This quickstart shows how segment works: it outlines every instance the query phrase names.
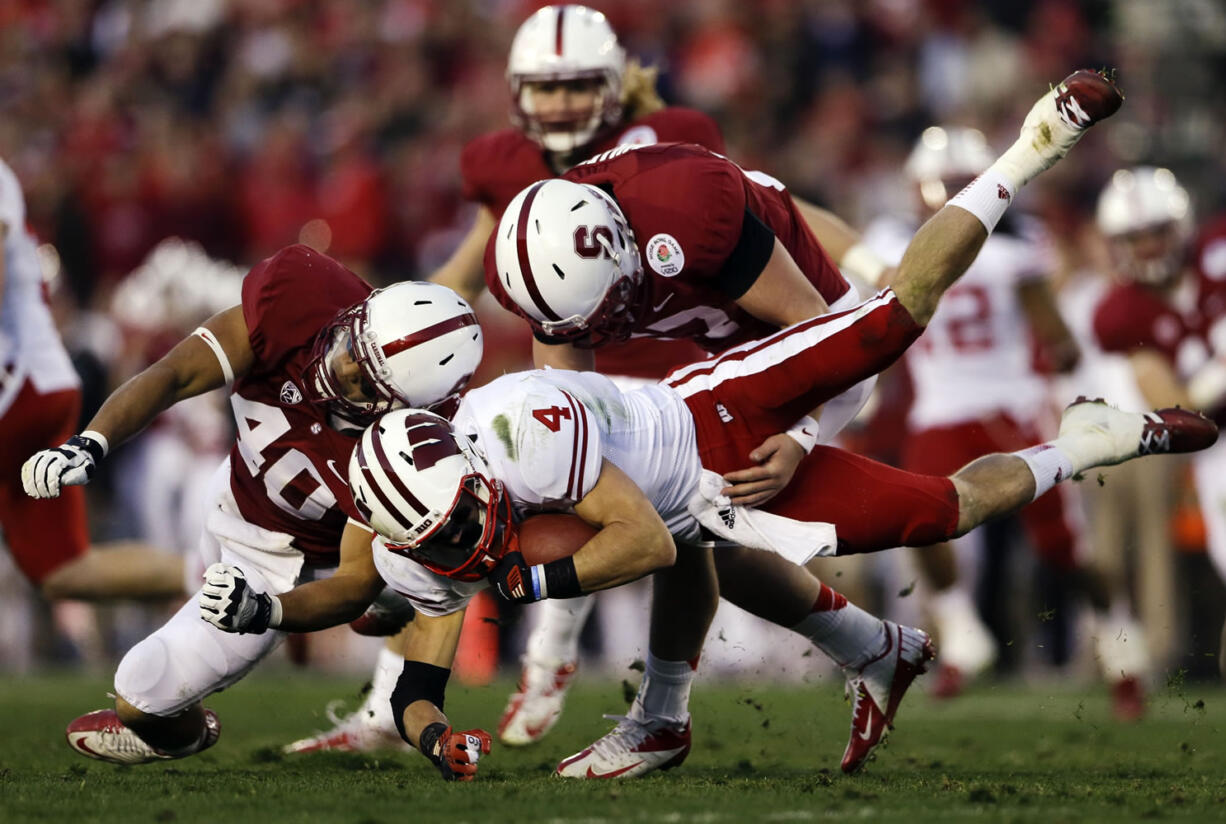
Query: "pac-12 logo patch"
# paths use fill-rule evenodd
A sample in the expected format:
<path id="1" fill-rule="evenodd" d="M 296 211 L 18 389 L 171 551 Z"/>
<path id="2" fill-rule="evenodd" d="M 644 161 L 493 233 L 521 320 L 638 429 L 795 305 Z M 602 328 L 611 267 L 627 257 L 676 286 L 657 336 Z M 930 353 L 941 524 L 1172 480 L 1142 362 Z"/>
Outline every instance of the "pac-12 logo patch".
<path id="1" fill-rule="evenodd" d="M 621 135 L 618 141 L 618 145 L 648 145 L 658 143 L 658 136 L 655 130 L 651 126 L 641 124 L 629 129 Z"/>
<path id="2" fill-rule="evenodd" d="M 286 381 L 281 388 L 280 393 L 280 401 L 284 404 L 290 405 L 300 403 L 303 398 L 300 391 L 292 381 Z"/>
<path id="3" fill-rule="evenodd" d="M 665 233 L 660 233 L 652 237 L 646 245 L 648 263 L 655 272 L 666 277 L 671 277 L 680 273 L 684 266 L 685 262 L 684 254 L 681 246 L 673 236 Z"/>

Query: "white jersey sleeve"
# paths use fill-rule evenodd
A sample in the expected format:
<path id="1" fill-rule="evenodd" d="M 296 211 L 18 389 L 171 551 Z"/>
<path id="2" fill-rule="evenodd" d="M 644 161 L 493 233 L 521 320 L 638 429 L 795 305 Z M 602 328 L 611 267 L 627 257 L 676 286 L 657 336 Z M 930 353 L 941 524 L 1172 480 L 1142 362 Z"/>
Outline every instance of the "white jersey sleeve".
<path id="1" fill-rule="evenodd" d="M 602 458 L 600 429 L 593 425 L 591 413 L 570 391 L 540 382 L 534 384 L 524 399 L 525 403 L 518 409 L 519 419 L 514 427 L 518 462 L 523 469 L 518 498 L 528 506 L 570 505 L 583 499 L 595 485 L 600 474 Z"/>
<path id="2" fill-rule="evenodd" d="M 24 199 L 20 185 L 13 171 L 4 161 L 0 159 L 0 222 L 5 224 L 10 232 L 23 230 L 25 221 L 25 206 Z"/>
<path id="3" fill-rule="evenodd" d="M 438 575 L 406 557 L 389 551 L 382 537 L 376 537 L 371 547 L 376 568 L 387 585 L 409 599 L 417 611 L 432 617 L 441 617 L 465 609 L 469 601 L 479 592 L 488 587 L 488 582 L 483 579 L 475 582 L 461 582 Z"/>

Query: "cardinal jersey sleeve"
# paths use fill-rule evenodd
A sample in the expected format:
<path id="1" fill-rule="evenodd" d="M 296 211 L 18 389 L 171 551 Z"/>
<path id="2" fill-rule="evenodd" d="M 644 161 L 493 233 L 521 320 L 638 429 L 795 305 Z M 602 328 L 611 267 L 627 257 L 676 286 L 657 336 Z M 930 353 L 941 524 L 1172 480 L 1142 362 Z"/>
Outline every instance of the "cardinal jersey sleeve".
<path id="1" fill-rule="evenodd" d="M 292 245 L 256 265 L 243 281 L 242 294 L 243 313 L 249 332 L 250 342 L 258 363 L 266 369 L 279 365 L 291 354 L 305 345 L 342 309 L 362 301 L 372 291 L 368 285 L 338 262 L 303 245 Z"/>
<path id="2" fill-rule="evenodd" d="M 1102 349 L 1109 353 L 1127 354 L 1140 349 L 1157 349 L 1175 363 L 1179 346 L 1183 341 L 1187 331 L 1183 320 L 1175 310 L 1139 286 L 1129 284 L 1112 289 L 1095 310 L 1093 322 L 1094 333 Z"/>

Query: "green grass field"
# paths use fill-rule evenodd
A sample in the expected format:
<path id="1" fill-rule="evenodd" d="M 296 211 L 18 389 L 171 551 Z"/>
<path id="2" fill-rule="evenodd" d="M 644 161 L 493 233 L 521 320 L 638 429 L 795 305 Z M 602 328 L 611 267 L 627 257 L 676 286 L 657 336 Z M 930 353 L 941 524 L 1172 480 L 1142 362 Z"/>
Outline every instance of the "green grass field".
<path id="1" fill-rule="evenodd" d="M 220 713 L 224 730 L 217 746 L 198 757 L 164 764 L 119 768 L 81 758 L 64 744 L 63 726 L 77 714 L 106 705 L 104 679 L 60 676 L 0 680 L 0 821 L 233 822 L 591 822 L 610 821 L 715 822 L 816 820 L 1081 822 L 1145 819 L 1226 820 L 1226 692 L 1211 686 L 1174 684 L 1154 694 L 1148 719 L 1125 727 L 1111 721 L 1103 692 L 985 686 L 955 702 L 937 705 L 917 691 L 903 707 L 895 735 L 861 776 L 845 777 L 838 770 L 850 714 L 839 690 L 828 682 L 811 687 L 699 686 L 693 700 L 695 750 L 680 770 L 623 783 L 576 783 L 550 778 L 554 764 L 609 728 L 600 713 L 624 711 L 621 683 L 579 684 L 559 729 L 537 749 L 513 750 L 495 745 L 475 785 L 447 785 L 417 753 L 368 756 L 332 754 L 282 759 L 278 745 L 324 725 L 322 708 L 330 698 L 349 697 L 356 706 L 355 682 L 287 670 L 261 672 L 207 703 Z M 453 689 L 449 711 L 459 725 L 494 727 L 506 696 L 506 683 L 482 689 Z"/>

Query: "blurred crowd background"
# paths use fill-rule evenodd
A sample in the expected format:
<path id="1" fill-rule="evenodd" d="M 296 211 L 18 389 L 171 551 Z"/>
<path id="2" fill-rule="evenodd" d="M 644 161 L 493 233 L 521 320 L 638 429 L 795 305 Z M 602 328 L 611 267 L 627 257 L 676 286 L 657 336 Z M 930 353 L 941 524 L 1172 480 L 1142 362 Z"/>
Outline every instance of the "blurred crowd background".
<path id="1" fill-rule="evenodd" d="M 502 0 L 6 0 L 0 3 L 0 154 L 24 185 L 30 225 L 42 242 L 55 308 L 87 388 L 86 415 L 120 381 L 151 361 L 212 311 L 236 303 L 241 272 L 283 245 L 302 241 L 334 256 L 376 284 L 426 276 L 448 256 L 471 224 L 473 207 L 460 197 L 459 154 L 466 140 L 507 125 L 506 53 L 515 28 L 542 3 Z M 920 132 L 934 123 L 976 126 L 997 149 L 1007 145 L 1035 95 L 1076 67 L 1118 66 L 1127 104 L 1118 117 L 1091 133 L 1074 158 L 1024 192 L 1023 205 L 1043 221 L 1057 246 L 1057 284 L 1110 268 L 1093 228 L 1094 199 L 1116 168 L 1143 162 L 1170 167 L 1191 192 L 1198 219 L 1226 210 L 1226 4 L 1219 0 L 622 0 L 602 4 L 629 54 L 658 69 L 661 96 L 715 116 L 736 162 L 768 173 L 857 226 L 910 204 L 901 165 Z M 210 401 L 162 425 L 109 461 L 105 481 L 90 487 L 96 538 L 137 537 L 190 554 L 194 544 L 193 477 L 209 473 L 230 440 L 226 409 Z M 1003 668 L 1025 673 L 1076 665 L 1075 623 L 1059 586 L 1023 551 L 1008 555 L 1014 536 L 1007 524 L 989 534 L 979 601 L 998 612 Z M 18 622 L 0 622 L 0 671 L 82 659 L 102 664 L 143 634 L 157 617 L 133 608 L 46 607 L 8 570 L 6 609 L 26 611 Z M 1214 674 L 1222 596 L 1193 526 L 1184 526 L 1160 552 L 1179 593 L 1145 616 L 1167 671 Z M 867 599 L 889 613 L 905 600 L 912 575 L 884 556 L 846 572 Z M 485 304 L 493 374 L 527 362 L 527 333 Z M 760 651 L 749 635 L 723 657 L 730 672 L 743 660 L 760 673 Z"/>

